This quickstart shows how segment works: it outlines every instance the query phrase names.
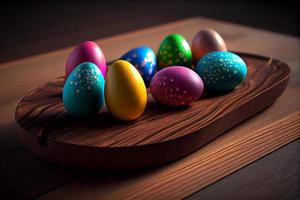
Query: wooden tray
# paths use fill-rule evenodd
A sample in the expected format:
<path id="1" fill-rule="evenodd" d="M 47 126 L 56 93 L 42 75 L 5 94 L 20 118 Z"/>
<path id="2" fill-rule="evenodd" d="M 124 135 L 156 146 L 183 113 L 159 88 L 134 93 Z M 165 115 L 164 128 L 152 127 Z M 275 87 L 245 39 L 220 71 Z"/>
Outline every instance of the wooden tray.
<path id="1" fill-rule="evenodd" d="M 25 131 L 21 134 L 21 138 L 25 145 L 33 152 L 44 159 L 61 165 L 84 169 L 103 170 L 131 170 L 150 167 L 163 164 L 184 157 L 221 135 L 229 129 L 271 105 L 284 90 L 289 80 L 290 68 L 284 63 L 276 59 L 242 53 L 237 53 L 246 61 L 248 68 L 248 73 L 246 81 L 233 91 L 224 95 L 202 98 L 187 108 L 173 109 L 156 104 L 150 95 L 145 113 L 137 120 L 130 122 L 123 122 L 116 119 L 107 112 L 105 107 L 95 118 L 76 120 L 69 116 L 65 110 L 62 101 L 62 91 L 64 78 L 60 78 L 36 89 L 24 97 L 17 106 L 16 113 L 16 120 Z"/>

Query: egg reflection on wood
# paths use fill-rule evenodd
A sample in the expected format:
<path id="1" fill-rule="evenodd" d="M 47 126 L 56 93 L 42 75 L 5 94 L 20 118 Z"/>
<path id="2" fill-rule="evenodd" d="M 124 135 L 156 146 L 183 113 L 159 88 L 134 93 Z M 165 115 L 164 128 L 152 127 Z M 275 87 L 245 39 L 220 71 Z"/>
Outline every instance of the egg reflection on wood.
<path id="1" fill-rule="evenodd" d="M 104 103 L 104 79 L 98 67 L 92 63 L 86 62 L 82 63 L 75 68 L 68 77 L 65 83 L 63 90 L 63 102 L 66 109 L 70 114 L 76 117 L 85 117 L 96 114 L 100 110 Z"/>
<path id="2" fill-rule="evenodd" d="M 131 50 L 126 53 L 119 59 L 124 60 L 125 60 L 129 62 L 138 70 L 142 77 L 145 82 L 146 85 L 150 85 L 149 84 L 152 78 L 156 71 L 156 57 L 152 49 L 146 46 L 140 46 L 142 47 L 135 48 Z"/>
<path id="3" fill-rule="evenodd" d="M 226 45 L 222 37 L 215 31 L 211 29 L 203 29 L 198 32 L 194 37 L 192 41 L 192 49 L 193 63 L 196 65 L 199 60 L 205 55 L 210 52 L 217 51 L 225 51 L 227 50 Z"/>
<path id="4" fill-rule="evenodd" d="M 89 62 L 93 63 L 99 68 L 101 72 L 104 77 L 106 76 L 106 60 L 102 51 L 98 45 L 95 42 L 91 41 L 86 41 L 81 43 L 73 49 L 69 56 L 65 65 L 65 74 L 67 78 L 71 72 L 81 63 L 85 62 Z"/>
<path id="5" fill-rule="evenodd" d="M 157 73 L 155 75 L 152 80 L 150 85 L 150 89 L 151 93 L 155 100 L 164 105 L 177 107 L 178 106 L 187 106 L 200 97 L 203 91 L 203 83 L 200 77 L 192 70 L 188 68 L 180 66 L 172 66 L 161 70 Z"/>
<path id="6" fill-rule="evenodd" d="M 170 66 L 175 66 L 175 65 L 187 67 L 191 67 L 192 54 L 191 51 L 190 47 L 188 43 L 184 37 L 178 34 L 172 34 L 168 36 L 162 41 L 157 54 L 157 61 L 160 68 L 161 69 Z"/>
<path id="7" fill-rule="evenodd" d="M 119 61 L 114 62 L 107 72 L 105 88 L 105 99 L 106 105 L 110 113 L 119 119 L 127 121 L 137 119 L 144 111 L 146 106 L 147 100 L 147 93 L 145 85 L 143 80 L 141 76 L 137 70 L 133 65 L 126 61 L 122 60 L 117 60 Z"/>

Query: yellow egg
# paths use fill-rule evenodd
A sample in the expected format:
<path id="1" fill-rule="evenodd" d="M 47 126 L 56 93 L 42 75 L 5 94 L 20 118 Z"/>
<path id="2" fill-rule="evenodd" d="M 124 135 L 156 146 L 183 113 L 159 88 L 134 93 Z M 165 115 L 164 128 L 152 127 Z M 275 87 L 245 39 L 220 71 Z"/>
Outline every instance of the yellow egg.
<path id="1" fill-rule="evenodd" d="M 118 61 L 114 62 L 107 72 L 105 86 L 105 97 L 106 105 L 110 113 L 116 117 L 122 120 L 133 120 L 138 118 L 144 111 L 146 106 L 147 100 L 147 93 L 145 85 L 143 80 L 140 74 L 134 66 L 128 62 L 123 60 Z"/>

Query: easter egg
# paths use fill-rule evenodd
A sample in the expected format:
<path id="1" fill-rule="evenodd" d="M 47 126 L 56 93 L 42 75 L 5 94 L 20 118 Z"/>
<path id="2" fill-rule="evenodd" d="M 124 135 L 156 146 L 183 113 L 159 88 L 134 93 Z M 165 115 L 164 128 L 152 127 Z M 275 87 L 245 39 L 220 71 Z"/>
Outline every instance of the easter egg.
<path id="1" fill-rule="evenodd" d="M 150 87 L 150 91 L 155 100 L 164 105 L 177 107 L 178 106 L 187 106 L 200 97 L 203 91 L 204 86 L 201 78 L 192 70 L 188 68 L 180 66 L 172 66 L 161 70 L 157 73 L 156 73 L 151 82 Z"/>
<path id="2" fill-rule="evenodd" d="M 210 52 L 217 51 L 225 51 L 227 50 L 226 45 L 222 37 L 215 31 L 211 29 L 203 29 L 198 32 L 194 37 L 192 41 L 192 51 L 193 63 L 196 65 L 199 60 L 206 54 Z"/>
<path id="3" fill-rule="evenodd" d="M 95 42 L 91 41 L 87 41 L 83 42 L 73 49 L 69 56 L 65 65 L 65 74 L 67 78 L 71 72 L 81 63 L 85 62 L 89 62 L 93 63 L 99 68 L 101 72 L 104 77 L 106 76 L 106 60 L 102 51 L 100 48 Z"/>
<path id="4" fill-rule="evenodd" d="M 142 47 L 135 48 L 131 50 L 126 53 L 119 59 L 124 60 L 125 60 L 129 62 L 138 70 L 147 86 L 150 82 L 153 76 L 156 72 L 156 57 L 152 49 L 146 46 L 140 46 Z"/>
<path id="5" fill-rule="evenodd" d="M 157 61 L 160 68 L 165 68 L 165 67 L 178 65 L 180 66 L 191 67 L 192 55 L 190 47 L 188 43 L 183 36 L 182 36 L 178 34 L 172 34 L 168 36 L 162 41 L 157 54 Z"/>
<path id="6" fill-rule="evenodd" d="M 143 80 L 137 69 L 133 65 L 126 61 L 122 60 L 117 60 L 119 61 L 114 62 L 107 72 L 105 88 L 105 97 L 106 105 L 110 113 L 119 119 L 127 121 L 137 119 L 144 111 L 146 106 L 147 100 L 147 93 L 145 85 Z"/>
<path id="7" fill-rule="evenodd" d="M 237 55 L 233 53 L 224 51 L 218 51 L 216 52 L 212 52 L 205 55 L 198 63 L 195 70 L 198 74 L 203 80 L 205 86 L 205 90 L 213 92 L 226 92 L 232 90 L 243 81 L 245 80 L 247 73 L 247 67 L 244 61 Z"/>
<path id="8" fill-rule="evenodd" d="M 105 82 L 103 77 L 99 69 L 94 63 L 84 62 L 77 66 L 71 73 L 68 77 L 65 83 L 63 90 L 63 102 L 66 109 L 70 114 L 76 117 L 85 117 L 96 114 L 100 110 L 104 103 L 104 88 Z"/>

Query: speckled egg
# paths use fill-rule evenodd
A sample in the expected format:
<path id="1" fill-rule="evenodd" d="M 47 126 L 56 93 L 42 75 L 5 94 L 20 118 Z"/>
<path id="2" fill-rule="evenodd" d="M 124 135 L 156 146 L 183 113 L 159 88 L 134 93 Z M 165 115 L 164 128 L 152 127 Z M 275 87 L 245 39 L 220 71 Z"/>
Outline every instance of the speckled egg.
<path id="1" fill-rule="evenodd" d="M 243 81 L 246 79 L 247 71 L 247 67 L 244 61 L 237 55 L 233 53 L 224 51 L 218 51 L 216 52 L 212 52 L 205 55 L 198 63 L 195 69 L 199 76 L 203 79 L 206 91 L 215 92 L 226 92 L 232 90 Z"/>
<path id="2" fill-rule="evenodd" d="M 160 68 L 165 68 L 165 67 L 178 65 L 179 66 L 191 67 L 192 55 L 190 47 L 188 43 L 184 37 L 178 34 L 171 34 L 166 37 L 162 42 L 159 48 L 157 55 L 157 61 Z"/>
<path id="3" fill-rule="evenodd" d="M 76 67 L 71 73 L 68 77 L 65 83 L 63 90 L 63 102 L 66 109 L 70 114 L 76 117 L 85 117 L 90 116 L 96 114 L 100 110 L 104 103 L 104 88 L 105 82 L 103 77 L 99 69 L 94 63 L 84 62 Z"/>
<path id="4" fill-rule="evenodd" d="M 187 106 L 200 97 L 203 91 L 204 86 L 202 81 L 200 77 L 192 70 L 188 68 L 180 66 L 172 66 L 161 70 L 157 73 L 156 73 L 151 82 L 150 87 L 150 91 L 155 100 L 164 105 L 177 107 L 178 106 Z"/>
<path id="5" fill-rule="evenodd" d="M 147 93 L 145 85 L 143 80 L 141 76 L 137 70 L 133 65 L 126 61 L 122 60 L 117 60 L 119 61 L 114 62 L 107 72 L 105 88 L 105 99 L 106 105 L 110 113 L 119 119 L 127 121 L 137 119 L 144 111 L 146 106 L 147 100 Z"/>
<path id="6" fill-rule="evenodd" d="M 209 29 L 203 29 L 198 32 L 194 37 L 192 41 L 192 51 L 193 63 L 196 65 L 201 58 L 205 55 L 210 52 L 219 51 L 225 51 L 227 50 L 226 45 L 222 37 L 215 30 Z"/>
<path id="7" fill-rule="evenodd" d="M 135 48 L 131 50 L 126 53 L 119 59 L 124 60 L 125 60 L 129 62 L 138 70 L 142 77 L 146 85 L 150 85 L 149 84 L 153 76 L 156 72 L 156 57 L 152 49 L 146 46 L 140 46 L 142 47 Z"/>
<path id="8" fill-rule="evenodd" d="M 69 56 L 65 65 L 65 74 L 67 78 L 71 72 L 81 63 L 85 62 L 89 62 L 93 63 L 99 68 L 101 72 L 104 77 L 106 76 L 106 60 L 103 53 L 101 49 L 95 42 L 91 41 L 87 41 L 83 42 L 73 49 Z"/>

